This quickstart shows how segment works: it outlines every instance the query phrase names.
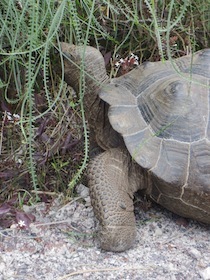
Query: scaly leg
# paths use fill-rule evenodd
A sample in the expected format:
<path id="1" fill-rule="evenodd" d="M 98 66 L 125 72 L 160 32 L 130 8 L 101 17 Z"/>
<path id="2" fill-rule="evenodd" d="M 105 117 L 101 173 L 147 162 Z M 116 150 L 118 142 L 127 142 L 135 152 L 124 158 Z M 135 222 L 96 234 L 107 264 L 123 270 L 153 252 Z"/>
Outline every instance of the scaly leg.
<path id="1" fill-rule="evenodd" d="M 135 240 L 136 232 L 133 201 L 133 193 L 136 187 L 131 185 L 134 181 L 130 172 L 131 159 L 127 151 L 116 148 L 115 149 L 111 149 L 95 157 L 90 163 L 88 169 L 88 185 L 89 183 L 91 202 L 96 216 L 99 221 L 100 225 L 99 239 L 101 244 L 101 248 L 105 250 L 120 252 L 130 248 Z"/>

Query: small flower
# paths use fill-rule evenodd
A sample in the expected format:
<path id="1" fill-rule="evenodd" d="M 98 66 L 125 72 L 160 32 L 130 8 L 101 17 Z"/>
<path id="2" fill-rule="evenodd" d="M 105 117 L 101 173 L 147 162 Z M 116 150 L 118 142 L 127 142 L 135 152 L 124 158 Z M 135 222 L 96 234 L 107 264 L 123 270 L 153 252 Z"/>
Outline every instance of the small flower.
<path id="1" fill-rule="evenodd" d="M 20 115 L 16 114 L 13 114 L 14 121 L 19 121 L 20 119 Z"/>
<path id="2" fill-rule="evenodd" d="M 12 121 L 13 120 L 12 115 L 11 113 L 7 111 L 6 114 L 6 118 L 7 116 L 8 121 Z"/>
<path id="3" fill-rule="evenodd" d="M 16 114 L 13 114 L 8 111 L 5 111 L 5 117 L 8 122 L 13 123 L 18 122 L 20 119 L 20 115 Z"/>
<path id="4" fill-rule="evenodd" d="M 119 68 L 121 64 L 118 62 L 116 62 L 115 65 L 115 67 Z"/>
<path id="5" fill-rule="evenodd" d="M 19 221 L 18 222 L 18 226 L 21 228 L 25 228 L 26 226 L 25 221 L 21 220 Z"/>
<path id="6" fill-rule="evenodd" d="M 133 53 L 132 52 L 129 56 L 123 59 L 124 58 L 120 58 L 117 62 L 116 59 L 114 64 L 117 69 L 118 69 L 120 74 L 123 75 L 127 73 L 134 68 L 139 65 L 139 57 Z"/>
<path id="7" fill-rule="evenodd" d="M 133 53 L 131 53 L 130 56 L 130 58 L 134 58 L 135 60 L 139 60 L 139 59 L 138 55 L 136 55 Z"/>
<path id="8" fill-rule="evenodd" d="M 135 61 L 133 64 L 138 66 L 139 65 L 138 61 Z"/>

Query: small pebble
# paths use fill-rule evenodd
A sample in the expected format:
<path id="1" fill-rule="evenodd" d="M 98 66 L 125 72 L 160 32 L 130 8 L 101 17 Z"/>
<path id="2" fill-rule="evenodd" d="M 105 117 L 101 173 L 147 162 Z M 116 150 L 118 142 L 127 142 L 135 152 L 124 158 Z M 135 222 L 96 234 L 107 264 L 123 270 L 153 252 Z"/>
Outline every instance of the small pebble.
<path id="1" fill-rule="evenodd" d="M 205 269 L 201 271 L 200 272 L 200 276 L 201 276 L 203 280 L 209 280 L 210 278 L 210 266 Z"/>

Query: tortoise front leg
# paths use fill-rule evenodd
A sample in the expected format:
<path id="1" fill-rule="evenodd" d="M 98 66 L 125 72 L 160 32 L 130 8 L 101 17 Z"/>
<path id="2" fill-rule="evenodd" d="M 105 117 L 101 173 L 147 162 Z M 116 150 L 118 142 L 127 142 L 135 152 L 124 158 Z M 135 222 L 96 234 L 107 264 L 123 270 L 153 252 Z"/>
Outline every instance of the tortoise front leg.
<path id="1" fill-rule="evenodd" d="M 99 221 L 100 225 L 99 238 L 101 244 L 101 248 L 105 250 L 120 252 L 130 248 L 134 242 L 136 234 L 136 229 L 134 213 L 133 198 L 133 194 L 135 187 L 130 185 L 135 181 L 129 178 L 130 174 L 129 173 L 132 168 L 128 168 L 131 163 L 131 159 L 127 151 L 116 148 L 117 149 L 111 149 L 95 157 L 90 163 L 88 169 L 88 185 L 89 183 L 91 201 L 95 215 Z"/>

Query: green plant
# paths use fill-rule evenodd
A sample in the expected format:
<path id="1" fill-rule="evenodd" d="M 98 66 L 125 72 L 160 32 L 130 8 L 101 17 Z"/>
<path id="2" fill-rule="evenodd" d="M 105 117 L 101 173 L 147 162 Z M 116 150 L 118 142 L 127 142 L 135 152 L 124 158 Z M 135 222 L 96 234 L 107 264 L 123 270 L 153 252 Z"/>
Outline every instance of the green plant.
<path id="1" fill-rule="evenodd" d="M 52 101 L 48 88 L 50 83 L 49 72 L 49 60 L 50 62 L 49 52 L 58 37 L 58 31 L 64 12 L 67 1 L 64 0 L 60 5 L 56 5 L 54 1 L 15 1 L 11 0 L 7 1 L 3 0 L 0 5 L 1 9 L 0 21 L 2 26 L 0 40 L 0 54 L 2 58 L 1 64 L 5 86 L 3 94 L 6 101 L 10 104 L 16 104 L 21 107 L 19 124 L 22 132 L 22 142 L 27 147 L 26 152 L 33 188 L 37 190 L 37 184 L 36 163 L 34 157 L 34 141 L 36 129 L 34 125 L 34 121 L 51 110 L 53 106 L 59 98 L 59 91 L 57 100 Z M 37 113 L 35 103 L 35 96 L 40 86 L 44 87 L 48 108 L 43 114 Z M 12 84 L 12 90 L 9 89 Z"/>
<path id="2" fill-rule="evenodd" d="M 132 51 L 138 54 L 141 62 L 147 60 L 154 61 L 162 59 L 170 59 L 210 45 L 209 19 L 210 1 L 198 0 L 193 1 L 183 0 L 178 1 L 130 0 L 90 0 L 86 1 L 68 0 L 57 1 L 53 0 L 1 0 L 0 5 L 0 22 L 1 26 L 0 35 L 0 100 L 2 109 L 0 113 L 2 117 L 6 116 L 4 111 L 9 111 L 20 114 L 20 119 L 7 128 L 7 116 L 2 123 L 1 144 L 0 154 L 5 152 L 1 145 L 4 144 L 4 135 L 9 136 L 12 132 L 17 139 L 9 139 L 6 145 L 11 154 L 4 157 L 9 158 L 8 165 L 16 164 L 18 172 L 20 168 L 17 159 L 28 163 L 23 168 L 25 175 L 27 167 L 30 173 L 30 178 L 35 192 L 46 184 L 46 179 L 42 181 L 37 178 L 39 170 L 39 161 L 44 164 L 53 156 L 56 162 L 56 154 L 60 162 L 60 149 L 68 144 L 63 143 L 59 133 L 54 133 L 57 127 L 61 135 L 68 138 L 68 129 L 63 130 L 64 124 L 62 114 L 68 117 L 68 108 L 73 109 L 76 114 L 81 114 L 81 120 L 84 136 L 84 154 L 82 162 L 69 184 L 69 193 L 84 171 L 88 158 L 89 147 L 88 130 L 86 124 L 83 102 L 84 93 L 86 88 L 84 65 L 81 66 L 79 98 L 76 102 L 71 100 L 67 106 L 63 104 L 68 100 L 68 91 L 64 83 L 63 62 L 62 54 L 59 47 L 59 41 L 65 41 L 86 46 L 90 44 L 101 49 L 105 55 L 111 52 L 110 57 L 115 58 L 118 53 L 122 56 L 126 56 Z M 39 146 L 37 139 L 46 137 L 45 133 L 48 128 L 48 132 L 46 148 L 42 161 L 38 152 Z M 112 67 L 109 63 L 109 59 L 105 58 L 108 70 L 112 73 Z M 47 121 L 56 122 L 54 130 Z M 53 137 L 57 137 L 51 148 L 50 141 Z M 44 103 L 39 109 L 39 98 Z M 62 158 L 61 162 L 68 162 L 66 158 Z M 55 72 L 60 74 L 60 81 Z M 59 114 L 58 105 L 62 108 Z M 43 133 L 39 132 L 42 127 Z M 55 50 L 59 52 L 55 55 Z"/>

